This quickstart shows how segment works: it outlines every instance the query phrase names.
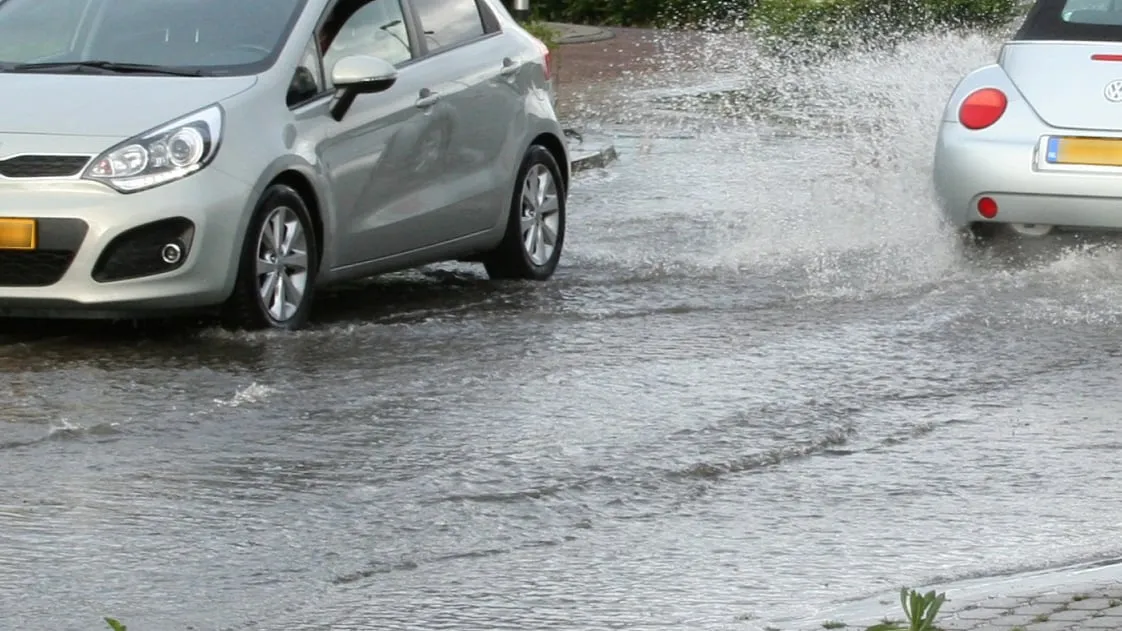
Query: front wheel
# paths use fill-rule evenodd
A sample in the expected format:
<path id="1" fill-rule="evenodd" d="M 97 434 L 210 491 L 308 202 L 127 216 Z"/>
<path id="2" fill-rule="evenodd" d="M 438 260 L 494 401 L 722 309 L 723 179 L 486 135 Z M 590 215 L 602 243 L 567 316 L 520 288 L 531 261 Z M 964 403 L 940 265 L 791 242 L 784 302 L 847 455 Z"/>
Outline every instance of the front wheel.
<path id="1" fill-rule="evenodd" d="M 304 327 L 310 318 L 318 260 L 317 244 L 310 214 L 304 201 L 294 189 L 277 183 L 266 190 L 249 224 L 243 244 L 235 289 L 224 307 L 223 322 L 229 328 L 261 329 L 272 328 L 295 330 Z"/>
<path id="2" fill-rule="evenodd" d="M 523 279 L 544 281 L 550 278 L 556 270 L 563 248 L 566 225 L 566 193 L 558 164 L 551 153 L 542 146 L 534 145 L 527 150 L 519 170 L 512 196 L 507 231 L 497 249 L 484 258 L 484 266 L 491 279 Z"/>

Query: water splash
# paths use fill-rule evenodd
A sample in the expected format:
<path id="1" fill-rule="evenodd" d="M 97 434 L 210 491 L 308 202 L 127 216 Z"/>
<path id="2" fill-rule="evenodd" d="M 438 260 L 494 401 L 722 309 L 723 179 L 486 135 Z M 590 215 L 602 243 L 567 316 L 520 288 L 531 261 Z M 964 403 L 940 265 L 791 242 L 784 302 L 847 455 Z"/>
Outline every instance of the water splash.
<path id="1" fill-rule="evenodd" d="M 221 407 L 240 407 L 249 404 L 262 403 L 278 391 L 275 387 L 254 383 L 243 388 L 239 388 L 230 399 L 215 399 L 214 403 Z"/>
<path id="2" fill-rule="evenodd" d="M 900 43 L 893 51 L 843 50 L 810 64 L 792 63 L 761 52 L 751 36 L 740 33 L 665 33 L 658 36 L 660 71 L 621 80 L 611 98 L 585 101 L 577 117 L 585 127 L 613 137 L 622 156 L 612 177 L 582 177 L 574 189 L 567 260 L 581 268 L 606 268 L 625 275 L 716 277 L 762 280 L 796 298 L 860 298 L 1003 274 L 999 266 L 980 266 L 964 254 L 961 243 L 943 226 L 930 180 L 935 135 L 946 99 L 962 76 L 978 66 L 994 62 L 1003 39 L 999 35 L 937 33 Z M 1069 251 L 1069 266 L 1096 265 L 1089 252 Z M 1037 264 L 1029 273 L 1044 273 Z"/>

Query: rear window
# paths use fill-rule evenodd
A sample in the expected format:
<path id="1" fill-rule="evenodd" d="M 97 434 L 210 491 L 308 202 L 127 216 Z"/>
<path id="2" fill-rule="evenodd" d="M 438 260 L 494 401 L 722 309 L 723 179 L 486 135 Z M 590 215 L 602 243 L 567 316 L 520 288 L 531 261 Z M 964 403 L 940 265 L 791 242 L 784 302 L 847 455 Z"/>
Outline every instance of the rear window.
<path id="1" fill-rule="evenodd" d="M 1025 20 L 1014 39 L 1021 40 L 1056 40 L 1122 42 L 1122 0 L 1037 0 L 1030 10 Z"/>

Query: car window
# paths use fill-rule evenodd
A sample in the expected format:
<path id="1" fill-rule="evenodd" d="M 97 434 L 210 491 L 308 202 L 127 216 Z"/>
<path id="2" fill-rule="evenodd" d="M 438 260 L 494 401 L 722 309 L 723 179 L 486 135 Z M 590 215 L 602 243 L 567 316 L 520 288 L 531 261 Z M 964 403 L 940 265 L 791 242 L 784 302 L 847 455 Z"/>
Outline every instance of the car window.
<path id="1" fill-rule="evenodd" d="M 326 87 L 320 62 L 320 57 L 315 40 L 311 39 L 308 43 L 288 89 L 286 101 L 289 106 L 294 106 L 305 102 L 324 92 Z"/>
<path id="2" fill-rule="evenodd" d="M 1055 41 L 1122 42 L 1122 0 L 1035 0 L 1012 39 L 1018 41 Z"/>
<path id="3" fill-rule="evenodd" d="M 0 4 L 0 62 L 19 63 L 42 61 L 74 62 L 92 60 L 126 63 L 143 63 L 174 67 L 217 69 L 258 64 L 270 58 L 284 43 L 290 28 L 307 0 L 3 0 Z"/>
<path id="4" fill-rule="evenodd" d="M 1076 24 L 1093 24 L 1122 25 L 1122 8 L 1117 0 L 1067 0 L 1061 14 L 1064 21 Z"/>
<path id="5" fill-rule="evenodd" d="M 329 77 L 334 64 L 341 58 L 353 55 L 366 55 L 378 57 L 396 65 L 409 60 L 414 56 L 409 40 L 402 7 L 399 0 L 341 0 L 332 11 L 321 28 L 319 41 L 324 59 L 324 67 Z"/>
<path id="6" fill-rule="evenodd" d="M 417 10 L 429 50 L 433 51 L 454 46 L 482 36 L 485 32 L 483 19 L 476 0 L 412 0 Z"/>

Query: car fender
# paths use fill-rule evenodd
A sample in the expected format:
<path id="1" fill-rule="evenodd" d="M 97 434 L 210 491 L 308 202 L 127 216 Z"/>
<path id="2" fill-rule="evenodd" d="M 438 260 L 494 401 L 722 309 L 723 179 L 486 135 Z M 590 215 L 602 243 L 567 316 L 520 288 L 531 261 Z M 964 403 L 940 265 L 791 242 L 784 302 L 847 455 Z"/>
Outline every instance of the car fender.
<path id="1" fill-rule="evenodd" d="M 331 246 L 336 231 L 335 212 L 331 198 L 323 192 L 329 189 L 329 183 L 322 171 L 299 155 L 285 154 L 275 159 L 265 167 L 253 185 L 239 219 L 238 228 L 239 243 L 244 241 L 250 220 L 257 205 L 268 186 L 285 173 L 296 173 L 308 182 L 314 199 L 304 201 L 309 205 L 317 208 L 323 231 L 322 238 L 323 245 L 319 254 L 321 258 L 320 275 L 333 264 L 329 259 L 329 253 L 334 251 Z"/>
<path id="2" fill-rule="evenodd" d="M 978 68 L 966 74 L 955 86 L 946 102 L 942 115 L 942 122 L 958 123 L 958 111 L 966 97 L 978 89 L 990 87 L 999 89 L 1005 94 L 1008 100 L 1008 111 L 1013 111 L 1020 108 L 1026 108 L 1040 121 L 1039 117 L 999 64 L 990 64 Z"/>

